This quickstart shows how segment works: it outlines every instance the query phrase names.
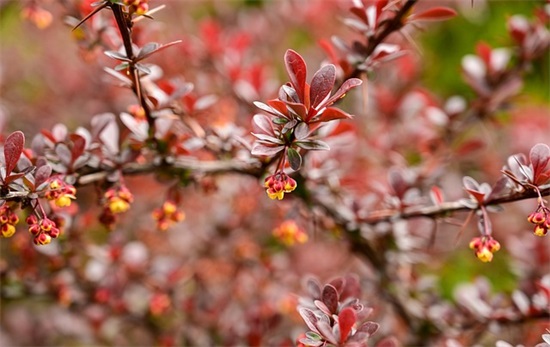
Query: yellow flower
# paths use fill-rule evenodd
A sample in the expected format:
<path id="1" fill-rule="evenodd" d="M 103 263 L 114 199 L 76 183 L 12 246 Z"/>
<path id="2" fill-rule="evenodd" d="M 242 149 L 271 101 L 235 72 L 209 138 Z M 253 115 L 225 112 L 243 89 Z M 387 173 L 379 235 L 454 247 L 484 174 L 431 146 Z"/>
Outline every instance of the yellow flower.
<path id="1" fill-rule="evenodd" d="M 55 201 L 56 206 L 63 208 L 63 207 L 67 207 L 71 205 L 71 199 L 75 199 L 75 197 L 71 195 L 67 194 L 63 194 L 59 196 Z"/>
<path id="2" fill-rule="evenodd" d="M 301 244 L 307 242 L 308 238 L 307 233 L 300 228 L 295 221 L 291 220 L 283 222 L 280 226 L 273 230 L 273 236 L 279 240 L 279 241 L 287 246 L 292 246 L 297 243 Z"/>
<path id="3" fill-rule="evenodd" d="M 114 214 L 118 214 L 126 212 L 130 207 L 130 204 L 125 200 L 121 198 L 117 197 L 114 197 L 109 200 L 108 205 L 109 210 Z"/>
<path id="4" fill-rule="evenodd" d="M 1 228 L 1 232 L 3 237 L 8 238 L 14 235 L 16 229 L 13 225 L 9 224 L 3 224 Z"/>
<path id="5" fill-rule="evenodd" d="M 483 247 L 478 251 L 476 253 L 477 258 L 481 260 L 483 262 L 488 262 L 492 261 L 493 257 L 493 253 L 487 248 L 485 247 Z"/>

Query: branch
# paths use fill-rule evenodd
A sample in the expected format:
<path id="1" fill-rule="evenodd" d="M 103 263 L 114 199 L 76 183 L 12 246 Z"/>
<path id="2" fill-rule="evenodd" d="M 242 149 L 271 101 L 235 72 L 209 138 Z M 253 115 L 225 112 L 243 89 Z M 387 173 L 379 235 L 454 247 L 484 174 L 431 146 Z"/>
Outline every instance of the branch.
<path id="1" fill-rule="evenodd" d="M 411 207 L 403 211 L 391 210 L 385 210 L 373 211 L 370 216 L 360 220 L 360 222 L 368 224 L 376 224 L 381 222 L 385 222 L 397 219 L 408 219 L 420 217 L 429 217 L 433 218 L 450 214 L 451 213 L 461 211 L 469 211 L 473 209 L 465 205 L 460 201 L 446 202 L 433 206 Z M 503 195 L 485 202 L 484 206 L 489 206 L 529 199 L 538 197 L 537 191 L 531 190 L 526 190 L 521 192 L 514 192 L 507 195 Z M 541 196 L 546 196 L 550 195 L 550 183 L 539 187 Z"/>
<path id="2" fill-rule="evenodd" d="M 119 170 L 125 175 L 137 175 L 158 172 L 163 170 L 168 171 L 175 176 L 179 173 L 190 171 L 201 174 L 209 174 L 240 173 L 258 177 L 262 175 L 264 165 L 260 162 L 253 159 L 246 161 L 239 160 L 213 161 L 201 161 L 194 158 L 179 158 L 170 164 L 165 163 L 157 165 L 150 163 L 141 164 L 131 163 L 126 164 Z M 103 180 L 110 174 L 118 169 L 113 168 L 108 170 L 99 170 L 79 177 L 76 184 L 80 186 L 86 185 Z"/>
<path id="3" fill-rule="evenodd" d="M 393 18 L 383 23 L 384 25 L 384 30 L 383 30 L 371 40 L 369 42 L 366 51 L 366 57 L 372 54 L 377 46 L 381 43 L 392 33 L 402 28 L 403 24 L 402 20 L 418 0 L 407 0 L 405 4 L 398 10 Z"/>
<path id="4" fill-rule="evenodd" d="M 111 4 L 110 6 L 113 12 L 117 25 L 119 31 L 121 35 L 127 57 L 132 61 L 129 64 L 129 76 L 133 83 L 132 89 L 138 99 L 140 105 L 143 109 L 149 126 L 149 138 L 155 138 L 153 137 L 155 126 L 155 122 L 148 104 L 142 89 L 141 82 L 139 75 L 139 72 L 136 68 L 135 56 L 133 51 L 133 47 L 131 35 L 132 22 L 123 11 L 122 5 L 118 4 Z"/>

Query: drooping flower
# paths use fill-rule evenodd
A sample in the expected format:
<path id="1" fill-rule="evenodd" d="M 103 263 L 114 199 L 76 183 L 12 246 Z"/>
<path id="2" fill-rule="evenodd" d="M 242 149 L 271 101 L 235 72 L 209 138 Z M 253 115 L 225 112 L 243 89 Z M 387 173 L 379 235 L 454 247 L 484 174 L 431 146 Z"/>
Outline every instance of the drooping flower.
<path id="1" fill-rule="evenodd" d="M 56 206 L 61 208 L 70 206 L 73 199 L 75 199 L 76 189 L 73 185 L 67 183 L 57 177 L 52 179 L 44 196 L 47 199 L 54 202 Z"/>
<path id="2" fill-rule="evenodd" d="M 550 209 L 543 205 L 539 204 L 538 208 L 532 213 L 528 217 L 528 221 L 533 224 L 535 224 L 534 230 L 534 234 L 538 236 L 545 236 L 550 229 Z"/>
<path id="3" fill-rule="evenodd" d="M 29 232 L 34 236 L 33 241 L 36 245 L 42 245 L 49 244 L 52 239 L 58 238 L 61 233 L 61 231 L 58 227 L 55 221 L 47 217 L 45 217 L 39 220 L 36 215 L 32 214 L 26 220 L 27 224 L 29 224 Z"/>
<path id="4" fill-rule="evenodd" d="M 3 237 L 8 238 L 14 235 L 16 230 L 15 225 L 19 222 L 19 218 L 12 209 L 9 205 L 5 204 L 0 207 L 0 231 Z"/>
<path id="5" fill-rule="evenodd" d="M 275 199 L 282 200 L 284 196 L 284 193 L 289 193 L 295 190 L 297 186 L 296 181 L 283 172 L 279 172 L 274 174 L 267 177 L 264 182 L 264 187 L 267 188 L 266 192 L 271 199 Z"/>
<path id="6" fill-rule="evenodd" d="M 118 214 L 126 212 L 130 207 L 130 205 L 133 201 L 133 194 L 124 186 L 116 188 L 112 188 L 107 191 L 104 196 L 106 200 L 105 207 L 113 214 Z"/>
<path id="7" fill-rule="evenodd" d="M 185 218 L 185 212 L 178 210 L 177 205 L 172 201 L 168 200 L 163 203 L 162 207 L 154 210 L 153 213 L 153 217 L 157 223 L 157 228 L 162 231 L 166 231 L 169 227 L 175 223 L 183 221 Z"/>
<path id="8" fill-rule="evenodd" d="M 287 246 L 292 246 L 295 244 L 301 244 L 307 242 L 308 236 L 306 232 L 293 220 L 285 221 L 273 230 L 273 236 L 282 243 Z"/>
<path id="9" fill-rule="evenodd" d="M 492 261 L 493 257 L 493 253 L 494 253 L 500 249 L 500 243 L 491 236 L 484 236 L 480 237 L 476 237 L 470 241 L 469 245 L 470 249 L 473 249 L 477 258 L 484 262 L 488 262 Z"/>

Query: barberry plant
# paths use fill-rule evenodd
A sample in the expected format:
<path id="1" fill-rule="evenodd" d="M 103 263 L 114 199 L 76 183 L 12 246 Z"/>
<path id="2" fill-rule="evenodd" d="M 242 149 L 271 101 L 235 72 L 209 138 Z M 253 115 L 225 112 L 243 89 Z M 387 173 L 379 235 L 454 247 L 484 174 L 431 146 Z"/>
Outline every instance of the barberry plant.
<path id="1" fill-rule="evenodd" d="M 78 344 L 203 345 L 398 346 L 545 345 L 550 314 L 550 290 L 548 232 L 550 225 L 550 132 L 547 95 L 537 98 L 537 88 L 548 92 L 549 3 L 533 2 L 519 15 L 506 6 L 473 0 L 470 4 L 413 0 L 185 2 L 142 0 L 71 0 L 53 4 L 45 0 L 0 3 L 0 17 L 20 21 L 2 54 L 0 77 L 6 76 L 5 102 L 0 100 L 0 198 L 2 319 L 8 344 Z M 499 21 L 500 40 L 473 42 L 463 54 L 451 50 L 449 41 L 434 51 L 424 36 L 445 34 L 455 20 L 466 26 L 480 20 L 472 11 L 486 15 L 484 7 L 509 9 L 506 25 Z M 455 61 L 452 86 L 461 83 L 457 91 L 444 92 L 444 72 L 432 87 L 423 76 L 448 61 Z M 31 64 L 17 39 L 48 49 Z M 300 282 L 305 283 L 307 297 L 297 297 Z M 71 49 L 55 32 L 72 37 Z M 37 295 L 48 303 L 35 308 Z M 41 83 L 19 81 L 31 75 Z M 40 73 L 25 72 L 40 65 Z"/>

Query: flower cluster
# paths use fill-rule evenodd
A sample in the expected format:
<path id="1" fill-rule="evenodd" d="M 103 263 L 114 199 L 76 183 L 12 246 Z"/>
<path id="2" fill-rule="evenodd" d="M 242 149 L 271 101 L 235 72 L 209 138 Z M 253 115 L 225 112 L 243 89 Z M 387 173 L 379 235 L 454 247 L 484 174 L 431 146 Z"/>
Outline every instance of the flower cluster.
<path id="1" fill-rule="evenodd" d="M 470 249 L 473 249 L 477 258 L 483 262 L 488 262 L 492 261 L 493 257 L 493 253 L 500 249 L 500 243 L 491 236 L 483 236 L 481 237 L 476 237 L 470 241 L 469 245 Z"/>
<path id="2" fill-rule="evenodd" d="M 106 191 L 104 195 L 104 199 L 105 199 L 103 211 L 99 218 L 101 223 L 105 224 L 109 229 L 116 223 L 117 219 L 117 215 L 121 214 L 129 210 L 131 204 L 134 200 L 133 194 L 129 190 L 126 186 L 122 185 L 116 188 L 111 188 Z"/>
<path id="3" fill-rule="evenodd" d="M 1 228 L 0 226 L 1 232 L 3 237 L 9 238 L 14 234 L 16 230 L 15 225 L 19 222 L 19 218 L 7 204 L 5 204 L 0 207 L 0 222 Z"/>
<path id="4" fill-rule="evenodd" d="M 156 221 L 158 229 L 162 231 L 166 231 L 172 224 L 180 222 L 185 219 L 185 212 L 178 210 L 176 204 L 172 201 L 165 201 L 161 208 L 155 209 L 153 212 L 153 217 Z"/>
<path id="5" fill-rule="evenodd" d="M 297 243 L 300 244 L 307 242 L 308 238 L 307 233 L 303 229 L 299 227 L 295 221 L 291 220 L 287 220 L 274 229 L 272 233 L 274 237 L 282 243 L 287 246 L 291 246 Z"/>
<path id="6" fill-rule="evenodd" d="M 50 243 L 52 238 L 57 238 L 60 234 L 60 230 L 55 222 L 47 217 L 45 217 L 38 221 L 37 215 L 32 214 L 27 217 L 26 221 L 29 226 L 29 231 L 34 237 L 33 242 L 37 245 L 45 245 Z"/>
<path id="7" fill-rule="evenodd" d="M 51 180 L 49 186 L 49 190 L 45 194 L 45 198 L 51 201 L 54 201 L 56 206 L 61 208 L 71 206 L 71 199 L 76 199 L 75 195 L 76 193 L 76 188 L 72 185 L 65 182 L 59 178 L 56 177 Z"/>
<path id="8" fill-rule="evenodd" d="M 142 15 L 146 13 L 149 9 L 148 0 L 124 0 L 123 3 L 127 6 L 129 7 L 129 11 L 130 13 L 134 13 L 137 15 Z"/>
<path id="9" fill-rule="evenodd" d="M 130 208 L 130 204 L 134 201 L 133 194 L 125 186 L 121 186 L 116 189 L 114 188 L 109 189 L 104 195 L 106 202 L 106 207 L 110 212 L 114 214 L 118 214 L 126 212 Z"/>
<path id="10" fill-rule="evenodd" d="M 42 29 L 49 27 L 53 19 L 53 15 L 48 11 L 39 6 L 35 5 L 31 3 L 22 9 L 21 14 L 22 18 L 28 20 L 34 24 L 37 28 Z"/>
<path id="11" fill-rule="evenodd" d="M 283 172 L 281 171 L 267 177 L 264 182 L 264 187 L 268 189 L 266 191 L 270 199 L 275 199 L 282 200 L 284 196 L 284 193 L 290 193 L 296 189 L 297 185 L 296 181 Z"/>
<path id="12" fill-rule="evenodd" d="M 537 210 L 532 213 L 528 216 L 528 222 L 535 224 L 534 234 L 538 236 L 545 236 L 550 228 L 550 209 L 539 203 Z"/>

